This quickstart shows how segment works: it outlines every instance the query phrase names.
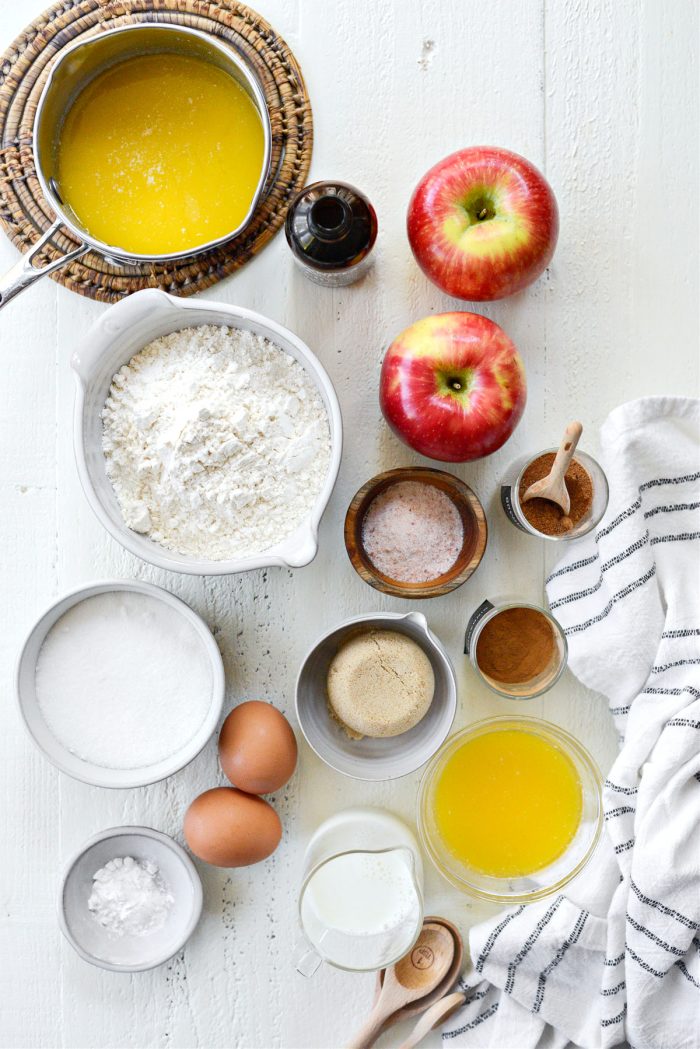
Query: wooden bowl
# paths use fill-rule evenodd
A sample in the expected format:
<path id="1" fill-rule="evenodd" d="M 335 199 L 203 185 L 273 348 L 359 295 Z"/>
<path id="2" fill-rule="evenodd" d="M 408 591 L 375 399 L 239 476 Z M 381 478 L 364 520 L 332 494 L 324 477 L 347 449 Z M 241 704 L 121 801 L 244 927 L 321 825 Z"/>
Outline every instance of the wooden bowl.
<path id="1" fill-rule="evenodd" d="M 487 544 L 488 528 L 484 510 L 477 496 L 468 485 L 456 477 L 444 471 L 421 467 L 409 467 L 390 470 L 377 475 L 365 483 L 354 496 L 346 513 L 344 531 L 345 545 L 352 565 L 365 582 L 383 592 L 397 597 L 419 599 L 441 596 L 459 587 L 474 573 L 482 558 Z M 364 518 L 373 500 L 393 484 L 407 481 L 430 484 L 444 492 L 450 498 L 460 514 L 464 530 L 464 542 L 458 557 L 449 570 L 434 579 L 423 582 L 402 582 L 383 574 L 370 559 L 364 547 L 362 536 Z"/>

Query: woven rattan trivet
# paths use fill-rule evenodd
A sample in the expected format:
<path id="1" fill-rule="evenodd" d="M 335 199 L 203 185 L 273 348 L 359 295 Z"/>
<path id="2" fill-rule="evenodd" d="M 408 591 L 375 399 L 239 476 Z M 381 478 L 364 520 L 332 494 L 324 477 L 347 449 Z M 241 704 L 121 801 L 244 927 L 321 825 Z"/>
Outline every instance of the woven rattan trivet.
<path id="1" fill-rule="evenodd" d="M 116 26 L 143 21 L 167 21 L 208 32 L 231 44 L 247 57 L 257 73 L 269 106 L 272 128 L 271 173 L 264 193 L 249 226 L 235 240 L 184 263 L 114 266 L 92 252 L 58 270 L 52 278 L 76 292 L 109 303 L 144 287 L 159 287 L 181 296 L 205 289 L 236 270 L 263 247 L 283 223 L 288 203 L 305 183 L 311 159 L 313 129 L 311 109 L 301 71 L 287 44 L 261 16 L 236 0 L 59 0 L 21 33 L 2 57 L 0 68 L 0 222 L 15 245 L 23 252 L 47 230 L 55 218 L 44 201 L 35 172 L 32 150 L 32 122 L 48 64 L 57 51 L 76 40 Z M 76 244 L 70 234 L 60 234 L 54 238 L 64 252 Z M 59 253 L 47 248 L 45 258 L 53 259 Z"/>

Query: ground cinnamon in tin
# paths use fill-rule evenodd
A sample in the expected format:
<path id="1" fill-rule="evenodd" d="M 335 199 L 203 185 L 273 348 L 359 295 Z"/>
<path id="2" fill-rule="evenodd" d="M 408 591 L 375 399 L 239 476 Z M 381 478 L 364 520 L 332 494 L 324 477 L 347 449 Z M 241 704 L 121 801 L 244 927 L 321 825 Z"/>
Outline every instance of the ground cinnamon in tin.
<path id="1" fill-rule="evenodd" d="M 593 488 L 591 479 L 587 471 L 577 460 L 573 459 L 565 475 L 565 482 L 570 498 L 570 512 L 566 516 L 557 504 L 545 499 L 537 498 L 519 503 L 522 513 L 533 528 L 546 535 L 560 535 L 572 529 L 585 515 L 590 509 L 593 501 Z M 531 484 L 543 478 L 549 473 L 555 458 L 555 453 L 545 453 L 533 461 L 526 469 L 521 480 L 518 494 L 520 499 Z"/>
<path id="2" fill-rule="evenodd" d="M 538 678 L 551 667 L 556 655 L 556 640 L 553 628 L 547 617 L 540 611 L 531 607 L 512 607 L 499 612 L 485 624 L 479 635 L 476 648 L 476 660 L 481 671 L 486 677 L 500 683 L 512 685 L 525 684 Z"/>

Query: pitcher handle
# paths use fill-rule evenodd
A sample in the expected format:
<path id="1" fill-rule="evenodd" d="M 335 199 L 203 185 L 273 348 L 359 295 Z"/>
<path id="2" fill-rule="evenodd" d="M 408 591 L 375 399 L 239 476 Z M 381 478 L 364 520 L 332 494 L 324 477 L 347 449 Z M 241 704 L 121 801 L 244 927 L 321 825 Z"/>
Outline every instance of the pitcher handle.
<path id="1" fill-rule="evenodd" d="M 297 958 L 296 965 L 296 970 L 303 976 L 307 978 L 313 976 L 320 966 L 323 960 L 315 949 L 309 947 L 304 949 L 302 954 Z"/>
<path id="2" fill-rule="evenodd" d="M 42 249 L 61 228 L 64 223 L 58 218 L 52 225 L 21 257 L 14 266 L 0 278 L 0 310 L 4 307 L 8 302 L 42 277 L 55 271 L 71 261 L 86 253 L 89 249 L 89 243 L 82 241 L 80 245 L 41 267 L 34 266 L 33 260 Z"/>

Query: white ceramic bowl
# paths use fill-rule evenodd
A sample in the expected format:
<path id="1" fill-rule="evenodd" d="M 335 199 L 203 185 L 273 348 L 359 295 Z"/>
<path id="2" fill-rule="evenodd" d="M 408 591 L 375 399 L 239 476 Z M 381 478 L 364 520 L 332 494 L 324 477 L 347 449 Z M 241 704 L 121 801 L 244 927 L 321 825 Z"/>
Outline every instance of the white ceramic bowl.
<path id="1" fill-rule="evenodd" d="M 221 714 L 225 692 L 225 677 L 222 659 L 217 645 L 206 623 L 185 603 L 167 591 L 153 585 L 134 581 L 104 581 L 80 588 L 65 595 L 42 614 L 30 632 L 20 652 L 16 673 L 16 689 L 21 715 L 31 738 L 53 765 L 74 778 L 93 785 L 110 788 L 131 788 L 157 782 L 177 772 L 197 756 L 214 732 Z M 163 602 L 183 616 L 200 639 L 211 666 L 212 676 L 212 691 L 209 709 L 204 721 L 190 741 L 179 750 L 160 762 L 140 768 L 116 769 L 94 764 L 84 760 L 62 745 L 50 731 L 41 713 L 36 694 L 35 679 L 36 665 L 40 649 L 49 631 L 65 612 L 86 598 L 113 591 L 126 591 L 144 595 Z"/>
<path id="2" fill-rule="evenodd" d="M 110 307 L 103 313 L 74 354 L 72 363 L 77 379 L 74 431 L 74 449 L 80 481 L 91 507 L 102 524 L 121 545 L 144 560 L 164 569 L 198 575 L 224 575 L 270 566 L 301 567 L 313 560 L 318 548 L 318 526 L 336 481 L 342 450 L 342 420 L 335 390 L 325 370 L 310 349 L 291 331 L 250 310 L 200 299 L 184 300 L 153 288 L 136 293 Z M 222 561 L 197 559 L 171 551 L 126 526 L 106 470 L 102 447 L 102 411 L 114 374 L 148 343 L 156 338 L 186 328 L 200 325 L 219 325 L 251 331 L 270 340 L 302 364 L 316 384 L 328 414 L 331 439 L 331 457 L 325 481 L 310 515 L 283 541 L 254 556 Z"/>
<path id="3" fill-rule="evenodd" d="M 455 674 L 446 650 L 429 628 L 425 617 L 418 612 L 404 613 L 380 613 L 356 616 L 343 622 L 322 637 L 306 656 L 299 672 L 296 688 L 296 711 L 300 727 L 308 743 L 320 758 L 332 768 L 352 778 L 368 781 L 391 780 L 413 772 L 431 758 L 447 737 L 456 714 L 457 692 Z M 421 721 L 410 730 L 394 737 L 351 739 L 333 718 L 328 710 L 326 682 L 329 664 L 346 638 L 363 628 L 393 630 L 407 635 L 421 647 L 430 660 L 435 675 L 435 692 L 431 706 Z"/>
<path id="4" fill-rule="evenodd" d="M 181 949 L 194 931 L 201 914 L 203 897 L 201 881 L 192 861 L 183 848 L 167 835 L 146 827 L 126 826 L 114 828 L 98 833 L 83 845 L 66 866 L 61 883 L 58 902 L 59 925 L 64 936 L 83 959 L 98 967 L 118 972 L 136 972 L 153 968 L 165 962 Z M 128 856 L 142 862 L 151 859 L 156 865 L 175 900 L 161 928 L 143 936 L 119 935 L 102 927 L 89 910 L 88 902 L 92 889 L 94 874 L 113 858 Z"/>

